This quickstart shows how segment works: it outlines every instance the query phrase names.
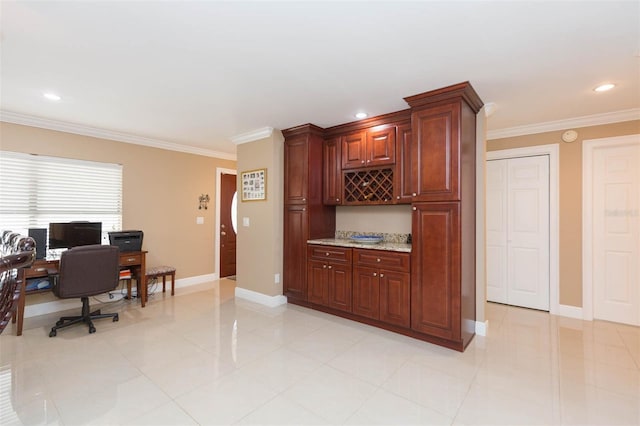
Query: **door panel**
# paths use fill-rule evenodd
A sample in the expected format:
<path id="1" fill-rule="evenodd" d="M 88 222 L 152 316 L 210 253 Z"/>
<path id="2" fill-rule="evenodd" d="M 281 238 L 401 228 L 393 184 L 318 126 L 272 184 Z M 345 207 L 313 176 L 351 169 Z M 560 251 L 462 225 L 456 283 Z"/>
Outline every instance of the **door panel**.
<path id="1" fill-rule="evenodd" d="M 487 193 L 486 206 L 486 239 L 487 249 L 486 253 L 487 265 L 487 300 L 500 303 L 507 303 L 507 189 L 507 160 L 493 160 L 487 161 L 486 176 Z"/>
<path id="2" fill-rule="evenodd" d="M 408 273 L 380 270 L 380 319 L 385 322 L 394 324 L 405 327 L 410 327 L 410 277 Z"/>
<path id="3" fill-rule="evenodd" d="M 352 286 L 351 265 L 346 266 L 338 264 L 328 264 L 327 268 L 328 270 L 329 293 L 328 298 L 328 306 L 345 311 L 351 312 L 352 302 Z"/>
<path id="4" fill-rule="evenodd" d="M 515 158 L 507 160 L 508 177 L 507 232 L 508 298 L 508 304 L 549 311 L 549 156 L 535 156 L 533 157 Z"/>
<path id="5" fill-rule="evenodd" d="M 306 255 L 308 235 L 308 215 L 306 206 L 302 205 L 287 205 L 284 209 L 283 282 L 283 289 L 286 296 L 304 300 L 307 299 L 306 266 Z"/>
<path id="6" fill-rule="evenodd" d="M 377 269 L 364 267 L 354 267 L 353 304 L 353 313 L 375 319 L 379 319 L 380 291 L 379 279 L 377 276 Z"/>
<path id="7" fill-rule="evenodd" d="M 220 278 L 236 275 L 236 233 L 233 228 L 231 207 L 234 196 L 236 193 L 236 174 L 221 174 L 220 223 L 220 257 L 219 261 L 220 267 Z"/>
<path id="8" fill-rule="evenodd" d="M 640 142 L 617 146 L 603 147 L 593 150 L 593 264 L 594 318 L 636 325 L 640 325 L 640 175 L 638 168 L 640 162 Z"/>
<path id="9" fill-rule="evenodd" d="M 417 331 L 452 340 L 460 339 L 461 330 L 460 325 L 461 317 L 452 313 L 459 312 L 460 290 L 460 204 L 456 202 L 450 203 L 414 203 L 414 207 L 412 228 L 415 241 L 422 241 L 413 247 L 411 255 L 412 272 L 411 277 L 411 328 Z"/>
<path id="10" fill-rule="evenodd" d="M 328 302 L 328 281 L 327 264 L 321 261 L 311 260 L 308 263 L 308 270 L 307 274 L 308 282 L 308 300 L 313 303 L 326 306 Z"/>
<path id="11" fill-rule="evenodd" d="M 549 160 L 547 155 L 487 161 L 487 300 L 502 303 L 549 311 Z"/>

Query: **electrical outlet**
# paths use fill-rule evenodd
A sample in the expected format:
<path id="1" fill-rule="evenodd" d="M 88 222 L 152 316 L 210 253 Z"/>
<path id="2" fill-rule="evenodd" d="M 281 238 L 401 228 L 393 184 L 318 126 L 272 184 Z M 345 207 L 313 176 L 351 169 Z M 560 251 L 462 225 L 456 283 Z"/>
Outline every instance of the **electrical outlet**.
<path id="1" fill-rule="evenodd" d="M 274 283 L 278 284 L 279 282 L 280 284 L 280 274 L 278 273 L 276 273 L 274 277 Z"/>

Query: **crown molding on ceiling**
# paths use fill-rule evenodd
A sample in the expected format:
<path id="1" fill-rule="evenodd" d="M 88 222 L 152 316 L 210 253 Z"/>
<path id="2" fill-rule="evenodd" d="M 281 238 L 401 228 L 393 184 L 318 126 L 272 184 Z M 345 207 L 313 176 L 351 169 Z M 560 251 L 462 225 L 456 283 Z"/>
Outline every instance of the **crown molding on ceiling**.
<path id="1" fill-rule="evenodd" d="M 640 120 L 640 108 L 632 108 L 634 109 L 623 110 L 614 112 L 577 117 L 569 119 L 553 121 L 501 129 L 492 130 L 487 132 L 487 140 L 491 140 L 554 131 L 608 124 L 627 121 Z"/>
<path id="2" fill-rule="evenodd" d="M 237 158 L 236 154 L 227 153 L 189 146 L 179 144 L 162 140 L 150 138 L 83 125 L 39 117 L 7 111 L 0 109 L 0 121 L 16 124 L 29 126 L 70 133 L 139 145 L 174 151 L 217 158 L 236 161 Z"/>
<path id="3" fill-rule="evenodd" d="M 231 138 L 231 141 L 236 145 L 251 142 L 262 139 L 264 139 L 271 136 L 273 132 L 273 127 L 264 127 L 252 131 L 237 135 Z"/>

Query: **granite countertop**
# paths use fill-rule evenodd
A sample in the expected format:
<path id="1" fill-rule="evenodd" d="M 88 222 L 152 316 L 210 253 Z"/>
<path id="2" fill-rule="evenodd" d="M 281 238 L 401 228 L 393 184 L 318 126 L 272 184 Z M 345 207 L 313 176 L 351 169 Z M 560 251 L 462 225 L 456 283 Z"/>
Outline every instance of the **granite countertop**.
<path id="1" fill-rule="evenodd" d="M 308 244 L 312 244 L 334 246 L 357 248 L 366 249 L 381 250 L 411 253 L 411 244 L 385 241 L 375 244 L 358 243 L 349 239 L 333 238 L 325 238 L 323 239 L 316 239 L 307 241 Z"/>

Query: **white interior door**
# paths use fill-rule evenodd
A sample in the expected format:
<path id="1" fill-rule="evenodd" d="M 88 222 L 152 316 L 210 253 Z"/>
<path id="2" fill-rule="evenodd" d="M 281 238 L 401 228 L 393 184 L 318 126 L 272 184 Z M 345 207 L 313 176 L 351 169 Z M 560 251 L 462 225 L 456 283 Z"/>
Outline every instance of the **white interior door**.
<path id="1" fill-rule="evenodd" d="M 549 310 L 549 157 L 545 155 L 488 161 L 487 168 L 487 300 L 542 310 Z"/>
<path id="2" fill-rule="evenodd" d="M 636 140 L 622 145 L 601 146 L 593 151 L 592 195 L 593 199 L 593 314 L 595 318 L 636 325 L 640 325 L 640 141 Z"/>
<path id="3" fill-rule="evenodd" d="M 507 174 L 507 160 L 493 160 L 487 161 L 486 174 L 486 230 L 487 300 L 500 303 L 508 303 L 507 288 L 507 198 L 507 189 L 508 185 Z"/>

